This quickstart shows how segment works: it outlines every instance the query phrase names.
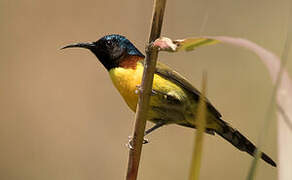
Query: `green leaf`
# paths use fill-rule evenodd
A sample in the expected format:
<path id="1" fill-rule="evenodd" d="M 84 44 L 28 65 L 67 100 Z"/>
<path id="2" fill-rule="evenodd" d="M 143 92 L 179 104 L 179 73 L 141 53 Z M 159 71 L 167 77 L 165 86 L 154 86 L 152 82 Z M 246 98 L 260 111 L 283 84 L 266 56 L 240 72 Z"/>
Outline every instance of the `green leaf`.
<path id="1" fill-rule="evenodd" d="M 178 44 L 177 51 L 183 51 L 181 50 L 190 51 L 195 50 L 196 48 L 205 46 L 212 45 L 219 43 L 219 41 L 217 40 L 212 39 L 208 38 L 188 38 L 190 39 L 185 39 L 181 41 L 175 41 L 173 42 Z"/>
<path id="2" fill-rule="evenodd" d="M 179 51 L 191 51 L 197 49 L 195 48 L 206 46 L 215 44 L 219 43 L 219 41 L 214 39 L 202 37 L 195 38 L 191 38 L 179 40 L 175 40 L 173 41 L 170 39 L 165 37 L 161 37 L 153 42 L 153 46 L 159 48 L 160 51 L 176 52 Z"/>

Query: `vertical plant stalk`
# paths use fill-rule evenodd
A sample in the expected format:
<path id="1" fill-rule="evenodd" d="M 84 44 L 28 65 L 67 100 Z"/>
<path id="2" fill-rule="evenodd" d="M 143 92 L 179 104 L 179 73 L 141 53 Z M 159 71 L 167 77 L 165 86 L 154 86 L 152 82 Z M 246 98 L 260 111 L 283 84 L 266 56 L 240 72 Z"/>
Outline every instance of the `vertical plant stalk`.
<path id="1" fill-rule="evenodd" d="M 193 152 L 191 165 L 190 172 L 189 180 L 198 180 L 200 171 L 202 154 L 203 142 L 204 133 L 206 128 L 206 103 L 205 98 L 206 92 L 207 76 L 205 72 L 203 73 L 202 84 L 202 89 L 199 103 L 197 112 L 197 116 L 196 120 L 197 124 L 197 130 L 195 138 L 194 150 Z"/>
<path id="2" fill-rule="evenodd" d="M 283 99 L 282 94 L 286 94 L 285 90 L 289 90 L 289 85 L 284 83 L 283 80 L 286 76 L 288 76 L 285 72 L 285 67 L 287 64 L 289 51 L 291 47 L 292 37 L 292 23 L 288 22 L 288 28 L 285 42 L 283 51 L 281 57 L 281 63 L 277 69 L 277 73 L 273 79 L 274 83 L 274 86 L 269 106 L 265 116 L 264 124 L 259 137 L 258 144 L 258 149 L 255 154 L 255 158 L 253 160 L 247 179 L 251 180 L 255 179 L 258 160 L 260 159 L 261 153 L 260 153 L 262 142 L 267 133 L 268 129 L 268 125 L 270 124 L 272 114 L 273 106 L 277 101 L 282 103 L 278 105 L 278 139 L 279 171 L 278 176 L 279 179 L 292 179 L 292 174 L 290 169 L 292 164 L 291 153 L 292 148 L 291 143 L 291 138 L 289 138 L 292 134 L 289 128 L 288 124 L 285 124 L 285 119 L 290 117 L 285 114 L 285 111 L 287 111 L 288 115 L 291 115 L 291 109 L 286 107 L 291 107 L 291 102 L 287 97 Z M 289 19 L 287 20 L 291 20 L 292 16 L 292 7 L 290 3 Z M 284 103 L 285 107 L 281 107 Z M 283 116 L 286 115 L 286 118 Z"/>
<path id="3" fill-rule="evenodd" d="M 288 23 L 288 28 L 284 47 L 281 58 L 282 62 L 281 67 L 279 74 L 282 78 L 279 83 L 281 85 L 281 89 L 278 90 L 277 99 L 283 103 L 283 105 L 278 105 L 278 113 L 277 111 L 278 117 L 278 163 L 279 161 L 278 179 L 281 180 L 292 179 L 292 174 L 291 170 L 292 164 L 292 154 L 291 156 L 292 148 L 291 140 L 292 138 L 292 131 L 291 127 L 292 119 L 292 101 L 290 95 L 290 100 L 287 98 L 283 99 L 283 98 L 280 94 L 286 93 L 283 90 L 284 87 L 288 91 L 292 92 L 292 87 L 282 81 L 285 78 L 283 70 L 288 62 L 288 56 L 291 49 L 292 37 L 292 25 L 291 21 L 292 17 L 292 3 L 290 0 L 290 5 Z"/>
<path id="4" fill-rule="evenodd" d="M 136 117 L 134 129 L 132 143 L 132 147 L 129 151 L 128 169 L 127 172 L 126 180 L 135 180 L 137 179 L 139 163 L 140 161 L 142 146 L 144 135 L 149 105 L 154 75 L 158 53 L 158 49 L 151 46 L 151 43 L 155 41 L 156 39 L 160 37 L 163 18 L 165 8 L 166 0 L 155 0 L 154 3 L 153 10 L 152 23 L 151 30 L 149 38 L 149 44 L 146 48 L 146 59 L 144 63 L 144 69 L 141 86 L 140 85 L 140 90 L 136 113 Z"/>

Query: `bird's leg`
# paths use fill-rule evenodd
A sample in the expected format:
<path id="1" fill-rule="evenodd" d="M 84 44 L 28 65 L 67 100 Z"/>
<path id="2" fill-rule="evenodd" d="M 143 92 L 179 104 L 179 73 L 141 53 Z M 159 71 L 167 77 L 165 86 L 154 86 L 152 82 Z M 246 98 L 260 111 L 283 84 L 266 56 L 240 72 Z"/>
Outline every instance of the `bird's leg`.
<path id="1" fill-rule="evenodd" d="M 164 122 L 160 122 L 154 125 L 154 126 L 149 129 L 145 131 L 144 136 L 144 137 L 152 132 L 157 129 L 166 124 Z M 133 149 L 133 148 L 132 144 L 133 140 L 132 136 L 128 136 L 129 140 L 127 144 L 126 144 L 129 149 Z M 143 138 L 145 139 L 143 139 L 143 144 L 145 144 L 149 143 L 148 139 Z"/>
<path id="2" fill-rule="evenodd" d="M 144 136 L 144 137 L 148 134 L 149 134 L 153 131 L 164 125 L 166 123 L 160 122 L 159 122 L 149 129 L 145 131 Z M 133 149 L 132 143 L 133 139 L 132 136 L 128 136 L 128 140 L 129 139 L 127 144 L 126 145 L 129 149 Z M 141 85 L 137 85 L 134 93 L 137 94 L 138 94 L 143 91 L 141 87 Z M 152 88 L 151 95 L 157 95 L 162 93 L 158 91 L 157 91 L 153 89 Z M 148 139 L 143 138 L 145 139 L 143 139 L 143 144 L 145 144 L 149 143 Z M 166 97 L 166 94 L 163 94 L 164 97 Z"/>
<path id="3" fill-rule="evenodd" d="M 166 124 L 163 122 L 158 122 L 158 123 L 154 125 L 154 126 L 149 129 L 145 131 L 144 136 L 148 135 L 149 134 L 155 130 L 159 128 L 164 125 Z"/>

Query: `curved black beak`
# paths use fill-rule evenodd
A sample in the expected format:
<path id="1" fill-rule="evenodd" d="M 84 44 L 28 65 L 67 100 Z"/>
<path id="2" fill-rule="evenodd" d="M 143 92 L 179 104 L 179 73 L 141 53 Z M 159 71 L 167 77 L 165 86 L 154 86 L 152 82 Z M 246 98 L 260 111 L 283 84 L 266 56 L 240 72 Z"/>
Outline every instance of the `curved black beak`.
<path id="1" fill-rule="evenodd" d="M 78 43 L 69 45 L 66 46 L 61 48 L 60 50 L 70 48 L 77 48 L 75 47 L 80 48 L 85 48 L 90 50 L 94 48 L 96 46 L 92 43 Z"/>

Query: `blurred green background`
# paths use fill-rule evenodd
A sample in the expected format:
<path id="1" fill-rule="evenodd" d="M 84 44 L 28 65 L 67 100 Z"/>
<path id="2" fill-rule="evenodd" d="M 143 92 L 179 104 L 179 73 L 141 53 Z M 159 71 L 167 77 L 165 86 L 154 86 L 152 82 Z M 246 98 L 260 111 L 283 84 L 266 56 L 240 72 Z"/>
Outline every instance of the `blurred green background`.
<path id="1" fill-rule="evenodd" d="M 107 34 L 116 33 L 126 35 L 142 52 L 148 38 L 153 1 L 136 1 L 132 0 L 114 1 L 87 0 L 75 1 L 0 0 L 1 37 L 0 80 L 0 180 L 65 180 L 124 179 L 127 167 L 128 151 L 125 145 L 132 132 L 134 116 L 111 83 L 107 72 L 90 52 L 79 49 L 59 51 L 60 47 L 75 42 L 94 41 Z M 267 108 L 272 90 L 272 85 L 267 70 L 253 53 L 227 45 L 217 45 L 200 49 L 193 52 L 172 54 L 160 53 L 159 58 L 188 78 L 196 87 L 200 88 L 202 73 L 206 69 L 208 73 L 208 96 L 211 101 L 223 115 L 223 119 L 230 123 L 254 142 L 257 140 L 261 124 Z M 167 3 L 162 35 L 175 39 L 201 35 L 224 35 L 247 38 L 280 55 L 283 49 L 288 22 L 289 0 L 259 0 L 243 0 L 235 1 L 229 0 L 213 1 L 197 0 L 169 1 Z M 139 175 L 140 180 L 150 179 L 169 180 L 188 179 L 195 130 L 171 125 L 149 135 L 150 144 L 144 145 Z M 205 140 L 201 173 L 201 179 L 245 179 L 252 159 L 250 156 L 237 150 L 231 145 L 220 137 L 206 135 Z M 265 138 L 264 151 L 277 161 L 276 120 L 274 116 L 269 133 Z M 277 169 L 261 162 L 257 174 L 257 179 L 273 180 L 277 178 Z M 292 61 L 290 61 L 287 68 L 292 76 Z M 208 16 L 205 26 L 201 28 L 206 16 Z"/>

